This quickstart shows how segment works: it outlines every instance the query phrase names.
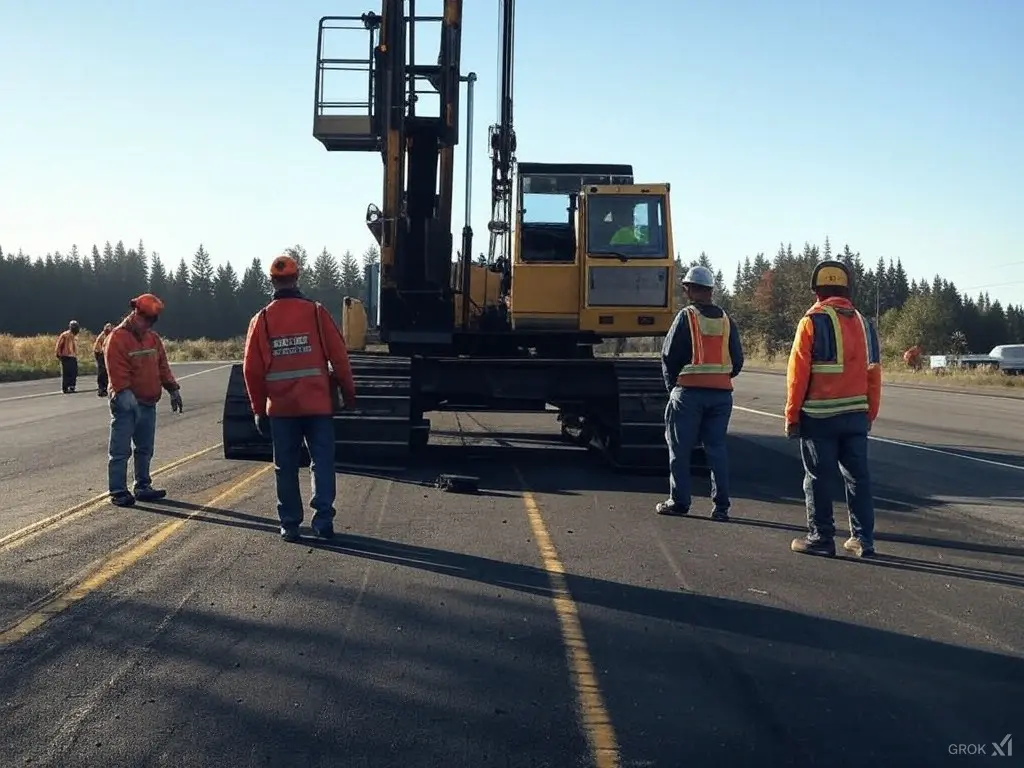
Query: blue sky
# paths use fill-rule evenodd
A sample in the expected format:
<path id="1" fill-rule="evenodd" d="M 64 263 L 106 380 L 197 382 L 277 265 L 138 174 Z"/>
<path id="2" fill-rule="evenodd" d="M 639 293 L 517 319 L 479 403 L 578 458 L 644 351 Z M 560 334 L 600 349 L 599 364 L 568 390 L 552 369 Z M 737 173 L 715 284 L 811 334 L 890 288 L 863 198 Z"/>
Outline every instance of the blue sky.
<path id="1" fill-rule="evenodd" d="M 517 12 L 516 126 L 520 161 L 630 162 L 643 180 L 672 182 L 675 243 L 685 259 L 705 251 L 730 280 L 740 258 L 776 251 L 780 241 L 848 243 L 868 261 L 899 256 L 913 278 L 941 273 L 972 293 L 981 288 L 1005 302 L 1024 303 L 1024 87 L 1024 4 L 1016 0 L 713 1 L 659 0 L 630 4 L 598 0 L 519 0 Z M 328 153 L 311 136 L 317 19 L 378 8 L 375 0 L 297 0 L 246 4 L 224 0 L 116 0 L 28 2 L 0 2 L 0 104 L 0 247 L 37 254 L 111 240 L 144 241 L 172 264 L 204 243 L 216 261 L 229 260 L 241 270 L 254 256 L 266 261 L 288 244 L 359 253 L 373 242 L 362 221 L 367 203 L 380 201 L 381 165 L 378 156 Z M 478 72 L 473 197 L 476 253 L 486 247 L 490 164 L 486 151 L 487 125 L 495 119 L 498 0 L 467 0 L 462 67 Z M 460 151 L 456 201 L 462 198 L 463 155 Z M 456 234 L 462 227 L 461 202 L 455 213 Z M 440 3 L 420 0 L 421 13 Z"/>

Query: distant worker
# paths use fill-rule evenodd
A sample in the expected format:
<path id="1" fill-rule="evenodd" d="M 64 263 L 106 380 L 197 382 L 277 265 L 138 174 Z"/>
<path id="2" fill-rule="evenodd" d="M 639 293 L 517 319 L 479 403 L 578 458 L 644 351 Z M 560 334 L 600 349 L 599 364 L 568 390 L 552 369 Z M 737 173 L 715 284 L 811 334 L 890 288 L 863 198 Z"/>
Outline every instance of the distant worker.
<path id="1" fill-rule="evenodd" d="M 785 428 L 788 438 L 800 438 L 800 450 L 805 472 L 804 487 L 808 526 L 808 536 L 792 540 L 791 549 L 796 553 L 835 556 L 835 527 L 829 479 L 837 465 L 844 480 L 851 532 L 843 547 L 858 558 L 874 554 L 874 511 L 867 451 L 869 431 L 879 412 L 881 389 L 880 343 L 874 325 L 853 307 L 851 300 L 851 273 L 843 262 L 830 260 L 817 263 L 810 284 L 818 299 L 798 323 L 788 365 Z"/>
<path id="2" fill-rule="evenodd" d="M 71 320 L 68 325 L 68 329 L 62 332 L 58 337 L 55 349 L 55 356 L 60 361 L 62 385 L 62 394 L 75 393 L 77 384 L 78 370 L 77 345 L 77 337 L 80 331 L 79 323 L 75 320 Z"/>
<path id="3" fill-rule="evenodd" d="M 920 370 L 922 366 L 922 357 L 923 351 L 919 344 L 909 348 L 904 353 L 903 358 L 906 365 L 913 370 Z"/>
<path id="4" fill-rule="evenodd" d="M 105 346 L 105 365 L 109 378 L 111 420 L 109 438 L 108 485 L 111 502 L 118 507 L 130 507 L 137 501 L 152 501 L 164 498 L 167 491 L 153 488 L 150 467 L 154 451 L 157 412 L 156 407 L 165 389 L 169 394 L 172 412 L 182 413 L 183 409 L 180 387 L 172 373 L 161 338 L 152 329 L 164 307 L 163 301 L 148 292 L 130 300 L 131 313 L 108 335 Z M 134 489 L 129 493 L 127 486 L 127 464 L 129 457 L 134 457 Z"/>
<path id="5" fill-rule="evenodd" d="M 274 289 L 273 300 L 250 320 L 244 351 L 243 373 L 258 432 L 272 441 L 276 475 L 277 507 L 282 539 L 297 542 L 304 512 L 299 483 L 299 467 L 304 440 L 311 460 L 312 495 L 310 505 L 314 512 L 311 522 L 313 533 L 322 538 L 333 538 L 336 495 L 334 409 L 339 385 L 343 396 L 342 407 L 351 408 L 355 403 L 355 387 L 345 342 L 328 309 L 306 297 L 298 290 L 299 265 L 293 257 L 284 254 L 274 259 L 268 272 Z"/>
<path id="6" fill-rule="evenodd" d="M 733 379 L 742 371 L 744 357 L 738 329 L 725 312 L 712 302 L 714 277 L 709 269 L 697 265 L 688 271 L 682 283 L 690 303 L 678 313 L 664 341 L 662 352 L 662 371 L 669 398 L 666 410 L 666 439 L 669 449 L 670 491 L 669 500 L 658 503 L 656 511 L 664 515 L 687 515 L 691 504 L 690 481 L 690 454 L 699 442 L 703 444 L 711 474 L 712 520 L 727 521 L 731 503 L 729 491 L 729 471 L 726 439 L 733 403 Z"/>
<path id="7" fill-rule="evenodd" d="M 107 396 L 108 378 L 104 355 L 105 344 L 113 328 L 112 323 L 106 323 L 101 331 L 97 336 L 94 343 L 93 349 L 97 370 L 97 392 L 98 396 L 103 397 Z"/>

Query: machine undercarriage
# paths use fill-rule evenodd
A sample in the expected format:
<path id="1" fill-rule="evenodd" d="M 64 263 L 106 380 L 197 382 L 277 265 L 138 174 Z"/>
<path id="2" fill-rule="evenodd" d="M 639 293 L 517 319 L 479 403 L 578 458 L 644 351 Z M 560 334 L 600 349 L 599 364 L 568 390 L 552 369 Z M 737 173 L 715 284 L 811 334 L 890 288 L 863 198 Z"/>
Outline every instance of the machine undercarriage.
<path id="1" fill-rule="evenodd" d="M 405 465 L 429 444 L 430 411 L 482 411 L 556 413 L 565 442 L 590 448 L 617 471 L 644 474 L 666 474 L 668 458 L 664 434 L 665 391 L 658 360 L 637 358 L 588 358 L 576 359 L 417 357 L 359 353 L 350 356 L 358 397 L 357 409 L 335 412 L 336 463 L 347 465 Z M 256 431 L 239 363 L 231 370 L 223 419 L 225 459 L 272 461 L 271 443 Z M 692 458 L 692 467 L 698 474 L 707 471 L 702 449 L 697 449 Z"/>

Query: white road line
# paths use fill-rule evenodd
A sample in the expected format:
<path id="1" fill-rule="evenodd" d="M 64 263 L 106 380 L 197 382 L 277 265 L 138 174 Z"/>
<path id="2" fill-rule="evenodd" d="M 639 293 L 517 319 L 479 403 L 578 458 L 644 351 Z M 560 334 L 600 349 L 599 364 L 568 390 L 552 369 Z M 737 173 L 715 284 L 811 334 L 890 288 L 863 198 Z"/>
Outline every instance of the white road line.
<path id="1" fill-rule="evenodd" d="M 1024 466 L 962 454 L 947 450 L 870 435 L 868 439 L 882 443 L 914 449 L 993 466 L 1020 471 L 1024 471 Z M 783 415 L 750 408 L 742 406 L 734 405 L 733 409 L 769 418 L 784 419 Z"/>
<path id="2" fill-rule="evenodd" d="M 48 397 L 62 394 L 61 392 L 47 392 L 30 394 L 5 398 L 0 398 L 1 403 Z M 198 372 L 176 377 L 179 381 L 208 373 L 232 366 L 234 363 L 230 362 L 225 364 L 203 370 Z M 203 364 L 201 363 L 185 363 L 188 364 Z"/>

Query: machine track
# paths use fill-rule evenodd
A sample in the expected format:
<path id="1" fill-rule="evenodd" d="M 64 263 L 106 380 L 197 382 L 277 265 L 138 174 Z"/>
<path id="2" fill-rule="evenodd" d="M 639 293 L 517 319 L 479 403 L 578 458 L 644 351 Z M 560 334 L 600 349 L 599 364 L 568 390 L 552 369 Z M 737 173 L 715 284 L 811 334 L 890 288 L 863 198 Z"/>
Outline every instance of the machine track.
<path id="1" fill-rule="evenodd" d="M 591 446 L 599 450 L 616 471 L 638 474 L 665 474 L 668 466 L 668 452 L 665 436 L 665 411 L 668 400 L 659 360 L 642 358 L 626 359 L 614 359 L 614 368 L 618 394 L 617 421 L 603 424 L 603 429 L 595 430 L 591 438 Z M 691 454 L 691 471 L 699 475 L 706 472 L 706 458 L 703 448 L 699 446 Z"/>
<path id="2" fill-rule="evenodd" d="M 365 354 L 350 354 L 350 360 L 358 396 L 356 408 L 335 413 L 333 418 L 335 431 L 335 462 L 344 465 L 393 465 L 408 462 L 412 447 L 425 444 L 430 424 L 412 412 L 411 374 L 412 364 L 408 358 Z M 222 424 L 225 459 L 257 461 L 273 461 L 272 442 L 257 432 L 245 387 L 241 364 L 235 364 L 230 374 Z M 309 457 L 303 448 L 302 464 L 308 467 Z"/>
<path id="3" fill-rule="evenodd" d="M 354 465 L 379 464 L 402 464 L 409 460 L 414 449 L 425 445 L 429 437 L 429 423 L 414 411 L 412 384 L 413 364 L 411 358 L 386 355 L 351 353 L 350 358 L 358 400 L 355 409 L 338 412 L 334 414 L 336 457 L 336 463 Z"/>

